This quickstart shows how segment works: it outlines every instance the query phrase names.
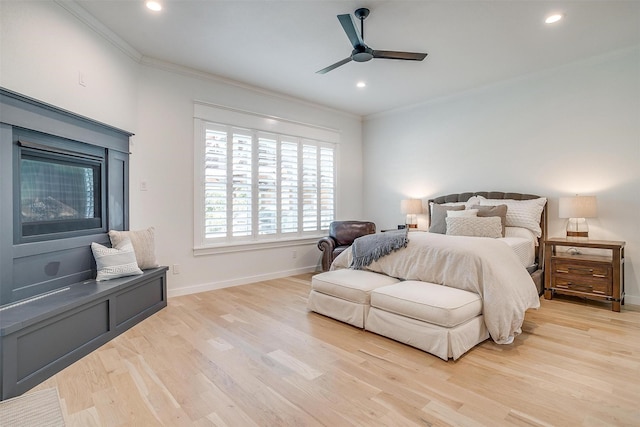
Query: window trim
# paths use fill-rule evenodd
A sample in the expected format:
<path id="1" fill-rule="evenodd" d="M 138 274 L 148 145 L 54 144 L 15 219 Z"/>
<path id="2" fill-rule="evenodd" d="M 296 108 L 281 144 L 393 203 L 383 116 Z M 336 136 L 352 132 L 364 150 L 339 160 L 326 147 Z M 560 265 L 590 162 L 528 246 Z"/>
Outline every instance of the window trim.
<path id="1" fill-rule="evenodd" d="M 201 166 L 205 155 L 206 147 L 202 142 L 205 138 L 207 123 L 226 124 L 230 126 L 250 129 L 258 133 L 286 135 L 299 138 L 303 141 L 306 139 L 318 142 L 318 147 L 333 145 L 334 155 L 334 217 L 337 210 L 338 154 L 340 135 L 338 130 L 242 110 L 196 100 L 194 104 L 194 238 L 193 252 L 195 256 L 223 253 L 241 252 L 251 250 L 266 249 L 313 244 L 325 234 L 315 230 L 311 232 L 301 229 L 296 233 L 290 235 L 282 234 L 274 238 L 265 237 L 257 239 L 238 237 L 216 242 L 207 241 L 202 228 L 205 219 L 203 194 L 205 181 L 205 168 Z"/>
<path id="2" fill-rule="evenodd" d="M 281 248 L 290 247 L 304 246 L 312 244 L 316 244 L 319 239 L 325 236 L 324 234 L 317 234 L 312 236 L 295 236 L 277 239 L 254 241 L 246 241 L 228 242 L 212 244 L 206 244 L 202 246 L 197 246 L 193 248 L 193 252 L 194 256 L 201 256 L 217 254 L 234 253 L 256 250 Z"/>

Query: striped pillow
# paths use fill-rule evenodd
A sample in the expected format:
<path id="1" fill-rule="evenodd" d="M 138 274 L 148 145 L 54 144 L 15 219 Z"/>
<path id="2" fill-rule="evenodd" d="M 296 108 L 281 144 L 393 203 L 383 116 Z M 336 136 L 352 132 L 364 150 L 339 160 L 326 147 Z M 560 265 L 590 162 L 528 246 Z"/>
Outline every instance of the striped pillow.
<path id="1" fill-rule="evenodd" d="M 97 272 L 96 281 L 103 281 L 127 276 L 144 274 L 139 268 L 131 240 L 127 239 L 122 241 L 113 248 L 109 248 L 92 241 L 91 248 L 96 262 Z"/>

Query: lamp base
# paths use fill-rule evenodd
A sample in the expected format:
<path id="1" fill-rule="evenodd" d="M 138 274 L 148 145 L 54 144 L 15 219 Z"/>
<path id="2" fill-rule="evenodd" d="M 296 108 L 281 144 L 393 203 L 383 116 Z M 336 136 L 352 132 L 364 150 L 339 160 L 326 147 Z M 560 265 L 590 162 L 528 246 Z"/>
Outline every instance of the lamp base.
<path id="1" fill-rule="evenodd" d="M 577 237 L 588 238 L 588 232 L 586 231 L 567 231 L 566 233 L 567 237 Z"/>
<path id="2" fill-rule="evenodd" d="M 567 237 L 588 238 L 588 225 L 586 219 L 582 218 L 569 218 L 566 229 L 566 233 Z"/>

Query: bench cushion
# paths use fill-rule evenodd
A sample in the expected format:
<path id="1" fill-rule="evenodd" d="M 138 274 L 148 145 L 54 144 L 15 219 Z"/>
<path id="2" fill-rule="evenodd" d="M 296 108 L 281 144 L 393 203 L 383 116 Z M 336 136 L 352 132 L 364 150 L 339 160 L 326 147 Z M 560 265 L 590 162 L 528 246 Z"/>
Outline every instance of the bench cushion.
<path id="1" fill-rule="evenodd" d="M 399 280 L 388 276 L 367 271 L 347 269 L 339 269 L 318 274 L 312 277 L 312 281 L 311 285 L 312 289 L 318 292 L 361 304 L 369 304 L 370 300 L 370 292 L 374 289 L 399 282 Z"/>
<path id="2" fill-rule="evenodd" d="M 432 283 L 417 281 L 405 281 L 399 283 L 378 288 L 371 291 L 371 306 L 387 311 L 444 327 L 454 327 L 482 314 L 482 301 L 479 295 L 462 290 Z"/>

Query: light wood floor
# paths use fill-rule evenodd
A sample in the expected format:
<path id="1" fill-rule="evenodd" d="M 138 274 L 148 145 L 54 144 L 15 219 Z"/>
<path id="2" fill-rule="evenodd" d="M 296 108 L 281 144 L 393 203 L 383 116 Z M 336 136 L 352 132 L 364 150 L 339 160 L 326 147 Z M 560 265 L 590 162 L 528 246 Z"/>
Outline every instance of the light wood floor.
<path id="1" fill-rule="evenodd" d="M 626 305 L 619 314 L 596 302 L 542 299 L 542 309 L 528 312 L 522 333 L 511 346 L 499 346 L 487 340 L 456 361 L 447 362 L 423 352 L 305 310 L 311 275 L 303 275 L 170 299 L 168 307 L 33 389 L 57 387 L 67 426 L 119 426 L 190 425 L 245 426 L 525 426 L 640 426 L 640 311 Z"/>

